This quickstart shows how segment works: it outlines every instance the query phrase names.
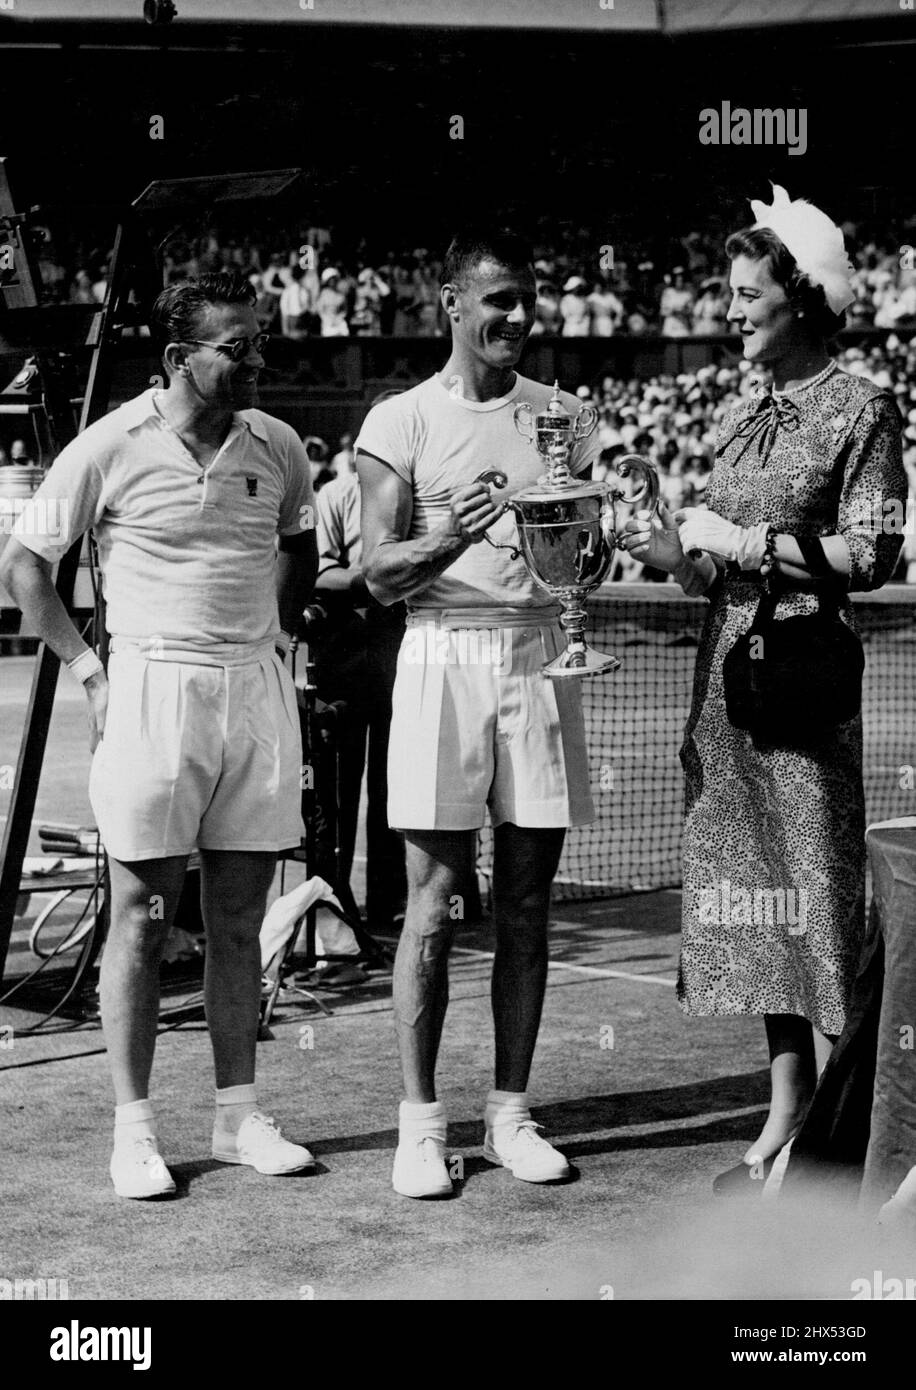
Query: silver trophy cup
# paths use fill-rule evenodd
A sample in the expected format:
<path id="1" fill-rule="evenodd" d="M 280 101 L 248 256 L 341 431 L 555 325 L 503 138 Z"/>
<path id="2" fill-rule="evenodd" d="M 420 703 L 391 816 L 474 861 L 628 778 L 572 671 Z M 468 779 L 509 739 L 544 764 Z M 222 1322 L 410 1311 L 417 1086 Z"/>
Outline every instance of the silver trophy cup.
<path id="1" fill-rule="evenodd" d="M 553 596 L 561 606 L 560 623 L 568 639 L 564 651 L 541 669 L 550 678 L 582 677 L 606 673 L 620 666 L 619 658 L 597 652 L 588 645 L 585 635 L 587 617 L 585 602 L 589 593 L 603 582 L 611 563 L 619 534 L 616 515 L 617 504 L 655 511 L 658 503 L 658 476 L 653 466 L 638 455 L 625 455 L 615 466 L 622 479 L 634 472 L 642 475 L 643 484 L 633 495 L 607 482 L 578 481 L 570 475 L 569 460 L 574 446 L 593 432 L 599 418 L 595 406 L 584 406 L 574 419 L 564 410 L 557 385 L 545 412 L 537 415 L 527 402 L 515 407 L 514 422 L 519 432 L 533 443 L 548 467 L 535 486 L 519 491 L 508 503 L 516 518 L 519 546 L 498 546 L 488 537 L 484 538 L 496 548 L 509 549 L 515 557 L 521 556 L 534 581 Z M 493 469 L 479 476 L 479 481 L 506 486 L 506 476 Z"/>

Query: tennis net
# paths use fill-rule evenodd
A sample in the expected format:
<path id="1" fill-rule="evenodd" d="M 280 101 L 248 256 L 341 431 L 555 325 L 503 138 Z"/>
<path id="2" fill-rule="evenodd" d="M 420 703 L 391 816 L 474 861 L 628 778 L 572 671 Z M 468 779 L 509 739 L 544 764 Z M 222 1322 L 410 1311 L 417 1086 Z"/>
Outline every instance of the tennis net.
<path id="1" fill-rule="evenodd" d="M 600 898 L 636 891 L 679 886 L 684 783 L 678 753 L 691 703 L 695 656 L 708 605 L 703 599 L 689 599 L 673 584 L 608 584 L 589 600 L 589 640 L 597 650 L 620 657 L 623 664 L 614 674 L 583 680 L 583 697 L 596 821 L 569 832 L 555 885 L 554 899 Z M 864 776 L 867 823 L 916 813 L 916 586 L 894 585 L 853 599 L 866 657 L 863 693 Z M 490 832 L 483 840 L 481 868 L 489 863 Z"/>

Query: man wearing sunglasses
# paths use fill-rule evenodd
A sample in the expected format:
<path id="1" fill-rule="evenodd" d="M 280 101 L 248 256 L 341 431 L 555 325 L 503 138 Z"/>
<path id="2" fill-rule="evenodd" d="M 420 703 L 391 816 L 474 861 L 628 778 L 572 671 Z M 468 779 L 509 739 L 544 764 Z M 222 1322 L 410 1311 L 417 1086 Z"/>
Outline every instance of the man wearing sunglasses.
<path id="1" fill-rule="evenodd" d="M 169 380 L 165 389 L 150 389 L 89 427 L 58 456 L 2 557 L 3 581 L 38 633 L 85 686 L 93 756 L 89 792 L 111 871 L 111 923 L 101 968 L 101 1010 L 116 1096 L 115 1138 L 110 1170 L 117 1195 L 138 1198 L 168 1195 L 176 1186 L 158 1150 L 149 1086 L 158 1019 L 159 960 L 178 903 L 190 852 L 200 850 L 203 913 L 207 934 L 205 1001 L 217 1075 L 213 1157 L 275 1175 L 314 1165 L 307 1148 L 288 1142 L 256 1104 L 254 1072 L 260 989 L 258 937 L 278 851 L 300 844 L 301 747 L 295 687 L 282 661 L 318 570 L 309 461 L 294 430 L 255 408 L 267 335 L 258 332 L 251 285 L 237 275 L 220 273 L 166 288 L 154 304 L 149 325 Z M 111 645 L 108 674 L 79 635 L 52 585 L 52 564 L 91 526 L 98 542 Z M 36 524 L 51 497 L 70 525 L 51 538 Z"/>

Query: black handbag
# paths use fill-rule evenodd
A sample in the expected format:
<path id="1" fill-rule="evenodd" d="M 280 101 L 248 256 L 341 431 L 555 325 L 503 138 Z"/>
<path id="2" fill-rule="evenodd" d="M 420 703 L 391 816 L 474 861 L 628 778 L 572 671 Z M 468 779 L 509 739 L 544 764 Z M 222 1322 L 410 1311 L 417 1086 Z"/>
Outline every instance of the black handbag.
<path id="1" fill-rule="evenodd" d="M 756 744 L 799 749 L 814 748 L 832 735 L 838 726 L 856 716 L 860 710 L 864 654 L 860 640 L 839 617 L 840 599 L 845 587 L 832 570 L 818 538 L 797 538 L 806 564 L 817 583 L 818 611 L 776 621 L 774 615 L 781 592 L 774 586 L 768 586 L 758 604 L 751 627 L 728 651 L 723 662 L 723 680 L 727 717 L 734 727 L 750 732 Z"/>

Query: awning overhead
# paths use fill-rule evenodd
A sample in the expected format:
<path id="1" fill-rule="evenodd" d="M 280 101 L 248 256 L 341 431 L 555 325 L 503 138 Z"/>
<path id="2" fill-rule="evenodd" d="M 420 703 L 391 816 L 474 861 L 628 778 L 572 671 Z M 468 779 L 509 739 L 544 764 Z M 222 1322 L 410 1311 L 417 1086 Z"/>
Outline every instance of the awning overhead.
<path id="1" fill-rule="evenodd" d="M 665 28 L 670 34 L 704 30 L 729 30 L 753 27 L 855 20 L 893 19 L 895 11 L 902 20 L 910 19 L 916 26 L 916 13 L 910 16 L 901 13 L 896 0 L 664 0 Z"/>
<path id="2" fill-rule="evenodd" d="M 310 0 L 197 0 L 175 0 L 179 17 L 171 29 L 177 34 L 182 24 L 277 25 L 371 24 L 385 27 L 430 25 L 456 29 L 475 27 L 527 30 L 650 32 L 679 33 L 738 30 L 751 27 L 853 20 L 899 19 L 916 27 L 916 14 L 901 12 L 896 0 L 609 0 L 606 9 L 601 0 L 470 0 Z M 138 24 L 138 42 L 152 31 L 143 23 L 143 0 L 16 0 L 14 12 L 0 11 L 0 40 L 18 26 L 40 22 L 83 21 Z"/>
<path id="3" fill-rule="evenodd" d="M 280 24 L 299 27 L 332 23 L 374 24 L 383 27 L 432 25 L 451 28 L 486 27 L 525 29 L 652 31 L 658 28 L 657 0 L 614 0 L 613 9 L 601 9 L 600 0 L 489 0 L 313 0 L 311 9 L 305 0 L 187 0 L 174 0 L 179 17 L 170 27 L 176 35 L 181 23 Z M 8 21 L 87 21 L 119 23 L 136 21 L 142 34 L 152 32 L 143 22 L 143 0 L 16 0 L 15 12 Z"/>

